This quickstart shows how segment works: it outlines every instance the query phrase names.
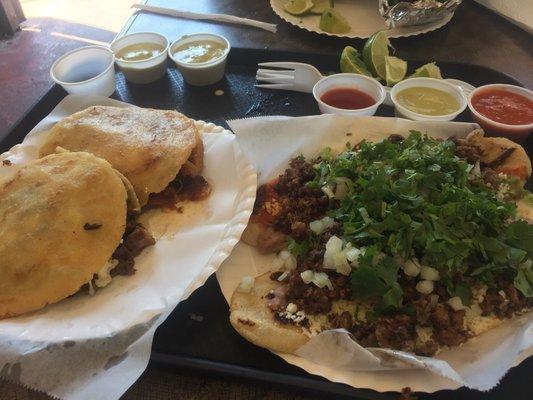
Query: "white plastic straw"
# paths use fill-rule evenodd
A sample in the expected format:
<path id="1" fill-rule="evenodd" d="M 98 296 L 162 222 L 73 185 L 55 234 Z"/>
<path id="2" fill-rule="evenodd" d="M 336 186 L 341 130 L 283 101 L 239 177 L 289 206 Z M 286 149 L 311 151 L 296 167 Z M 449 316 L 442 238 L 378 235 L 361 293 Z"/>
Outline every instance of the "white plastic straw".
<path id="1" fill-rule="evenodd" d="M 220 14 L 200 13 L 187 11 L 154 6 L 139 4 L 135 4 L 130 7 L 146 11 L 159 14 L 195 20 L 206 20 L 215 21 L 233 24 L 237 24 L 255 27 L 275 33 L 277 29 L 277 25 L 240 17 L 232 16 L 233 15 Z"/>

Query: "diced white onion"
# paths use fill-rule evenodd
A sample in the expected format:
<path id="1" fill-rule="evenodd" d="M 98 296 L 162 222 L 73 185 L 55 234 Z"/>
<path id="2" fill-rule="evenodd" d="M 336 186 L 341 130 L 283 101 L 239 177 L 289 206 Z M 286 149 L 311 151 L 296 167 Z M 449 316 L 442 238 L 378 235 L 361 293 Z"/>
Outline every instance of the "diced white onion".
<path id="1" fill-rule="evenodd" d="M 287 258 L 284 262 L 284 267 L 288 270 L 292 270 L 296 269 L 297 265 L 297 261 L 295 257 L 291 254 L 289 258 Z"/>
<path id="2" fill-rule="evenodd" d="M 344 275 L 349 275 L 351 271 L 351 268 L 346 258 L 346 256 L 345 252 L 338 252 L 340 253 L 335 253 L 333 256 L 333 260 L 336 272 L 340 273 Z"/>
<path id="3" fill-rule="evenodd" d="M 286 311 L 291 314 L 297 313 L 298 309 L 297 305 L 293 303 L 289 303 L 286 307 Z"/>
<path id="4" fill-rule="evenodd" d="M 416 288 L 417 291 L 423 294 L 429 294 L 433 291 L 434 287 L 434 282 L 429 280 L 422 280 L 417 283 Z"/>
<path id="5" fill-rule="evenodd" d="M 436 269 L 431 267 L 424 266 L 421 268 L 421 272 L 420 275 L 421 279 L 433 281 L 438 281 L 440 278 L 439 271 Z"/>
<path id="6" fill-rule="evenodd" d="M 333 290 L 333 286 L 327 274 L 322 272 L 315 272 L 314 275 L 313 281 L 312 281 L 317 287 L 322 288 L 327 286 L 330 290 Z"/>
<path id="7" fill-rule="evenodd" d="M 405 274 L 412 277 L 417 277 L 420 272 L 421 269 L 419 265 L 413 261 L 411 260 L 407 260 L 403 265 L 403 270 Z"/>
<path id="8" fill-rule="evenodd" d="M 322 190 L 329 198 L 334 198 L 335 196 L 334 192 L 332 190 L 329 186 L 324 186 L 323 185 Z"/>
<path id="9" fill-rule="evenodd" d="M 289 251 L 285 250 L 284 250 L 280 252 L 278 256 L 283 260 L 286 260 L 291 257 L 291 253 Z"/>
<path id="10" fill-rule="evenodd" d="M 309 226 L 311 231 L 318 235 L 322 233 L 326 230 L 330 228 L 334 225 L 334 219 L 330 217 L 326 216 L 324 218 L 310 222 Z"/>
<path id="11" fill-rule="evenodd" d="M 336 270 L 337 272 L 345 275 L 349 275 L 351 271 L 351 267 L 347 259 L 346 255 L 346 251 L 343 251 L 342 247 L 343 243 L 341 239 L 333 235 L 326 244 L 326 250 L 324 256 L 324 260 L 323 264 L 325 268 L 332 269 Z"/>
<path id="12" fill-rule="evenodd" d="M 328 241 L 326 244 L 326 251 L 340 252 L 342 249 L 342 243 L 343 245 L 342 239 L 338 238 L 337 236 L 333 235 Z"/>
<path id="13" fill-rule="evenodd" d="M 361 253 L 360 249 L 356 248 L 349 248 L 348 247 L 349 244 L 351 247 L 351 243 L 348 243 L 348 245 L 346 246 L 348 249 L 346 252 L 346 258 L 349 262 L 353 263 L 353 262 L 357 261 Z"/>
<path id="14" fill-rule="evenodd" d="M 277 280 L 281 282 L 282 281 L 286 279 L 289 275 L 289 271 L 286 271 L 284 272 L 279 276 Z"/>
<path id="15" fill-rule="evenodd" d="M 316 220 L 311 222 L 310 221 L 309 227 L 312 232 L 318 235 L 322 233 L 324 230 L 323 222 L 320 220 Z"/>
<path id="16" fill-rule="evenodd" d="M 250 293 L 254 285 L 255 281 L 253 277 L 249 276 L 245 276 L 242 280 L 237 289 L 238 292 L 245 293 Z"/>
<path id="17" fill-rule="evenodd" d="M 304 283 L 308 284 L 311 283 L 314 277 L 314 272 L 310 270 L 306 270 L 301 273 L 300 274 L 301 277 Z"/>
<path id="18" fill-rule="evenodd" d="M 454 296 L 447 301 L 447 303 L 454 311 L 458 311 L 463 310 L 466 308 L 463 304 L 461 298 L 458 296 Z"/>

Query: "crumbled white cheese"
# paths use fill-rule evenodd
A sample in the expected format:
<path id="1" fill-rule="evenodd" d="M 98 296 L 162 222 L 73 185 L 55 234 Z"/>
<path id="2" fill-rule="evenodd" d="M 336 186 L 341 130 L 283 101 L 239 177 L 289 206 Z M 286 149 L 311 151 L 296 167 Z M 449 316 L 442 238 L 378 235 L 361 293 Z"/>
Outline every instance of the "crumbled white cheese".
<path id="1" fill-rule="evenodd" d="M 498 189 L 496 192 L 496 196 L 500 201 L 504 201 L 506 197 L 510 194 L 511 190 L 511 186 L 508 183 L 504 182 L 499 184 Z"/>
<path id="2" fill-rule="evenodd" d="M 289 313 L 294 314 L 298 311 L 298 309 L 297 305 L 293 303 L 289 303 L 286 307 L 286 311 Z"/>
<path id="3" fill-rule="evenodd" d="M 306 316 L 305 312 L 301 311 L 293 311 L 295 312 L 291 311 L 295 309 L 297 310 L 297 306 L 290 302 L 285 311 L 278 312 L 279 316 L 295 322 L 295 323 L 299 323 L 303 321 L 306 317 Z M 291 307 L 290 306 L 295 306 L 293 307 L 295 308 Z"/>
<path id="4" fill-rule="evenodd" d="M 242 278 L 242 280 L 237 289 L 238 292 L 243 293 L 250 293 L 252 290 L 254 286 L 255 280 L 252 276 L 246 276 Z"/>
<path id="5" fill-rule="evenodd" d="M 110 274 L 110 271 L 118 265 L 118 260 L 112 259 L 105 264 L 97 273 L 97 277 L 94 281 L 94 283 L 97 287 L 102 288 L 108 285 L 112 280 L 112 278 Z"/>

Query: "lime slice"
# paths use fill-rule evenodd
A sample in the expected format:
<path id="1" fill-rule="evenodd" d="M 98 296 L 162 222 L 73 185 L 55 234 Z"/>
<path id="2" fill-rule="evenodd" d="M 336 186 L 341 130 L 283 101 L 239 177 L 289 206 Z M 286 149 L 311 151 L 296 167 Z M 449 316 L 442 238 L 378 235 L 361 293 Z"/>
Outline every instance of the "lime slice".
<path id="1" fill-rule="evenodd" d="M 407 62 L 396 57 L 390 56 L 385 57 L 385 62 L 386 82 L 387 86 L 392 86 L 404 79 L 407 71 Z"/>
<path id="2" fill-rule="evenodd" d="M 340 68 L 341 72 L 346 73 L 353 73 L 365 75 L 371 77 L 372 75 L 367 69 L 365 64 L 360 57 L 358 51 L 354 48 L 350 46 L 346 46 L 343 50 L 341 54 L 340 61 Z"/>
<path id="3" fill-rule="evenodd" d="M 301 15 L 305 13 L 310 10 L 313 6 L 313 2 L 310 0 L 288 0 L 284 5 L 284 10 L 293 15 Z"/>
<path id="4" fill-rule="evenodd" d="M 338 34 L 346 33 L 350 31 L 351 27 L 347 20 L 337 10 L 330 8 L 326 8 L 321 17 L 319 25 L 319 28 L 326 32 Z"/>
<path id="5" fill-rule="evenodd" d="M 376 76 L 376 75 L 383 79 L 386 79 L 385 63 L 385 59 L 389 54 L 389 49 L 390 43 L 385 32 L 386 31 L 379 31 L 370 37 L 365 44 L 363 51 L 363 59 L 368 69 Z"/>
<path id="6" fill-rule="evenodd" d="M 443 79 L 441 74 L 440 69 L 433 61 L 433 63 L 429 63 L 422 66 L 415 70 L 415 72 L 407 78 L 422 77 L 427 77 L 439 79 Z"/>
<path id="7" fill-rule="evenodd" d="M 311 13 L 318 14 L 322 14 L 325 10 L 327 8 L 333 8 L 334 6 L 334 0 L 311 0 L 313 4 L 313 6 L 310 10 Z"/>

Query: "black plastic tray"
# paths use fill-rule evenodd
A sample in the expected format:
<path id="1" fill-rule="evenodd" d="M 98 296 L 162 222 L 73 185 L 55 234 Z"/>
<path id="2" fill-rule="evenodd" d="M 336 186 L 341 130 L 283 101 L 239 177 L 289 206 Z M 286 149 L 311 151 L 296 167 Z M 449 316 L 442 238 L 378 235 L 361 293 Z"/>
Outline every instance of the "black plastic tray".
<path id="1" fill-rule="evenodd" d="M 382 399 L 397 399 L 398 393 L 380 393 L 370 390 L 356 389 L 315 376 L 285 362 L 268 351 L 254 346 L 240 337 L 230 325 L 227 305 L 214 275 L 187 300 L 181 303 L 155 333 L 151 361 L 196 370 L 201 372 L 253 379 L 273 384 L 285 385 L 303 391 L 309 391 L 333 398 Z M 325 73 L 338 70 L 338 58 L 311 54 L 273 52 L 233 49 L 228 62 L 226 78 L 212 86 L 201 88 L 192 87 L 184 83 L 180 75 L 169 63 L 169 72 L 162 80 L 150 85 L 137 85 L 126 83 L 121 73 L 117 73 L 117 90 L 113 98 L 144 107 L 176 109 L 192 118 L 205 120 L 227 127 L 225 120 L 263 115 L 284 115 L 297 116 L 319 114 L 312 95 L 294 92 L 258 90 L 254 87 L 257 62 L 283 60 L 312 63 Z M 455 391 L 442 391 L 432 394 L 418 394 L 419 399 L 512 399 L 517 400 L 529 398 L 530 392 L 528 383 L 533 369 L 533 357 L 512 369 L 499 386 L 490 392 L 483 393 L 462 388 Z M 0 153 L 20 142 L 29 131 L 58 104 L 66 94 L 60 87 L 54 86 L 43 96 L 0 143 Z M 482 66 L 454 63 L 438 62 L 445 77 L 461 79 L 477 86 L 490 83 L 521 84 L 509 76 Z M 393 108 L 381 106 L 377 115 L 393 116 Z M 465 111 L 457 120 L 469 121 L 469 115 Z M 215 90 L 224 90 L 224 95 L 216 96 Z M 413 62 L 409 64 L 413 68 L 424 63 Z"/>

